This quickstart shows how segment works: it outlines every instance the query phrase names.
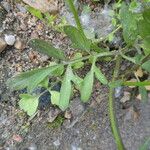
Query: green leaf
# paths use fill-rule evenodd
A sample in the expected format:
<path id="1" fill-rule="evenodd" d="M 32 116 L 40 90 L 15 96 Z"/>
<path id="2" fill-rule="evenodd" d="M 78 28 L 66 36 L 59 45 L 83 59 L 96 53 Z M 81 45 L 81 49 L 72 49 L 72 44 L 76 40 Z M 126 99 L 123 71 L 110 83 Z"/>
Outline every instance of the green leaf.
<path id="1" fill-rule="evenodd" d="M 121 7 L 120 14 L 121 22 L 123 29 L 123 37 L 125 41 L 129 46 L 133 45 L 136 39 L 138 34 L 137 30 L 137 26 L 136 15 L 135 15 L 131 12 L 129 11 L 129 7 L 123 2 Z"/>
<path id="2" fill-rule="evenodd" d="M 122 85 L 127 86 L 140 86 L 138 87 L 142 86 L 140 87 L 145 86 L 149 86 L 150 85 L 150 81 L 148 80 L 146 80 L 142 82 L 136 82 L 126 81 L 122 82 Z"/>
<path id="3" fill-rule="evenodd" d="M 41 53 L 48 55 L 48 56 L 56 58 L 56 59 L 65 60 L 65 56 L 62 50 L 54 48 L 52 45 L 47 42 L 43 40 L 37 39 L 33 39 L 29 41 L 29 45 L 35 50 Z"/>
<path id="4" fill-rule="evenodd" d="M 55 105 L 59 106 L 60 92 L 56 91 L 50 91 L 51 95 L 51 102 L 54 106 Z"/>
<path id="5" fill-rule="evenodd" d="M 40 84 L 39 82 L 39 86 L 43 87 L 48 88 L 49 84 L 49 77 L 46 77 L 43 81 L 42 80 Z"/>
<path id="6" fill-rule="evenodd" d="M 83 79 L 81 78 L 77 75 L 73 75 L 72 82 L 73 80 L 73 82 L 76 86 L 78 90 L 80 90 L 82 86 Z"/>
<path id="7" fill-rule="evenodd" d="M 86 38 L 85 35 L 82 34 L 76 27 L 70 26 L 65 26 L 64 29 L 64 31 L 69 38 L 70 38 L 72 42 L 75 46 L 76 48 L 90 52 L 88 51 L 90 51 L 91 41 Z"/>
<path id="8" fill-rule="evenodd" d="M 122 80 L 117 80 L 113 82 L 110 82 L 109 85 L 110 88 L 115 88 L 121 86 L 123 82 Z"/>
<path id="9" fill-rule="evenodd" d="M 84 62 L 81 61 L 73 64 L 72 65 L 73 69 L 78 69 L 84 66 Z M 75 57 L 74 55 L 73 59 L 77 59 L 82 58 L 82 54 L 80 53 L 75 53 Z"/>
<path id="10" fill-rule="evenodd" d="M 40 10 L 35 9 L 35 8 L 28 6 L 27 9 L 31 14 L 41 20 L 43 20 L 43 16 Z"/>
<path id="11" fill-rule="evenodd" d="M 108 81 L 105 76 L 101 71 L 100 69 L 95 66 L 94 70 L 96 78 L 103 84 L 106 85 L 104 84 L 108 84 Z"/>
<path id="12" fill-rule="evenodd" d="M 139 87 L 139 92 L 141 96 L 142 101 L 147 102 L 148 100 L 148 94 L 146 88 L 142 86 Z"/>
<path id="13" fill-rule="evenodd" d="M 36 112 L 38 106 L 39 100 L 38 102 L 39 97 L 30 95 L 28 94 L 24 94 L 20 95 L 21 100 L 19 102 L 19 107 L 26 112 L 27 112 L 28 115 L 31 116 Z"/>
<path id="14" fill-rule="evenodd" d="M 147 37 L 142 41 L 142 45 L 141 45 L 144 50 L 145 55 L 146 55 L 150 54 L 150 36 L 148 37 Z"/>
<path id="15" fill-rule="evenodd" d="M 80 92 L 81 94 L 81 101 L 83 102 L 87 102 L 90 98 L 92 93 L 94 78 L 94 68 L 93 66 L 89 72 L 88 72 L 83 81 L 82 84 Z"/>
<path id="16" fill-rule="evenodd" d="M 20 74 L 12 78 L 7 81 L 7 85 L 12 89 L 19 90 L 27 87 L 28 91 L 31 92 L 48 76 L 51 76 L 53 72 L 54 71 L 60 67 L 62 65 L 56 65 L 52 66 L 39 69 L 37 69 L 23 73 Z"/>
<path id="17" fill-rule="evenodd" d="M 150 73 L 150 60 L 149 60 L 143 64 L 142 67 L 144 69 Z"/>
<path id="18" fill-rule="evenodd" d="M 143 15 L 143 19 L 138 22 L 138 28 L 140 36 L 145 39 L 146 37 L 150 36 L 150 9 L 146 9 L 145 11 L 144 9 Z"/>
<path id="19" fill-rule="evenodd" d="M 70 64 L 67 68 L 64 78 L 62 82 L 60 93 L 60 97 L 59 104 L 60 109 L 64 111 L 69 106 L 69 102 L 71 95 L 72 89 L 71 85 L 71 81 L 73 76 L 72 70 L 70 66 Z"/>
<path id="20" fill-rule="evenodd" d="M 140 146 L 139 150 L 148 150 L 150 146 L 150 138 L 148 138 L 145 143 L 141 146 Z"/>
<path id="21" fill-rule="evenodd" d="M 52 75 L 57 77 L 62 75 L 64 72 L 64 66 L 62 65 L 54 71 L 53 70 Z"/>

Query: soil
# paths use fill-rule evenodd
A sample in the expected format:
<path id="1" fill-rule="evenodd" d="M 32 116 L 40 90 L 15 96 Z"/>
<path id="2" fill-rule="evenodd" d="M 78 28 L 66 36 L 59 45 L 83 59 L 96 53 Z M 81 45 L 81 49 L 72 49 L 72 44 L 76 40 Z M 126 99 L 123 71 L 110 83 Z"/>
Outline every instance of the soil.
<path id="1" fill-rule="evenodd" d="M 18 108 L 19 94 L 25 91 L 13 92 L 6 85 L 7 80 L 18 73 L 24 71 L 41 66 L 45 66 L 52 60 L 45 56 L 37 53 L 36 53 L 26 44 L 29 39 L 34 37 L 44 39 L 50 41 L 55 45 L 62 48 L 66 53 L 68 55 L 72 55 L 73 51 L 70 47 L 70 41 L 62 34 L 55 31 L 47 26 L 41 21 L 38 20 L 25 11 L 25 4 L 15 0 L 13 4 L 6 0 L 1 0 L 7 7 L 3 20 L 2 27 L 0 24 L 0 32 L 0 36 L 7 34 L 13 34 L 16 38 L 20 38 L 24 44 L 24 48 L 20 50 L 17 49 L 13 46 L 8 46 L 0 55 L 0 149 L 5 150 L 79 150 L 115 150 L 117 149 L 111 132 L 107 109 L 108 95 L 108 89 L 104 86 L 95 81 L 93 94 L 89 103 L 85 105 L 82 104 L 78 95 L 72 98 L 73 103 L 71 103 L 70 111 L 72 112 L 72 117 L 67 119 L 64 117 L 64 113 L 52 106 L 45 108 L 39 110 L 34 118 L 30 118 Z M 138 150 L 139 146 L 150 136 L 150 96 L 147 104 L 142 103 L 136 99 L 128 103 L 122 104 L 120 102 L 121 97 L 116 99 L 116 111 L 118 123 L 125 146 L 127 150 Z M 98 64 L 109 78 L 112 72 L 111 68 L 113 64 L 108 62 L 107 64 L 101 63 Z M 51 123 L 49 123 L 50 116 L 52 113 L 56 119 Z M 90 3 L 91 7 L 98 11 L 98 7 Z M 60 10 L 65 4 L 60 0 Z M 126 68 L 127 64 L 123 66 Z"/>

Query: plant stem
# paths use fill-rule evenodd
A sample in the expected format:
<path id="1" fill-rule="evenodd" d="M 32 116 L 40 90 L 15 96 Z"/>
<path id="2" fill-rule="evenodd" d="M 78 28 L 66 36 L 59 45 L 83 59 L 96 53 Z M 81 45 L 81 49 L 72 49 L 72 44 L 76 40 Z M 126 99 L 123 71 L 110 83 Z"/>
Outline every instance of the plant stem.
<path id="1" fill-rule="evenodd" d="M 137 81 L 139 82 L 128 82 L 130 81 L 123 82 L 123 85 L 126 86 L 150 86 L 150 79 L 149 81 L 145 81 L 141 82 Z"/>
<path id="2" fill-rule="evenodd" d="M 112 132 L 114 137 L 118 150 L 125 150 L 125 148 L 122 141 L 118 126 L 117 127 L 117 122 L 115 114 L 115 110 L 114 97 L 114 93 L 115 89 L 112 87 L 110 87 L 109 94 L 109 116 Z M 114 82 L 118 76 L 119 70 L 120 69 L 121 57 L 119 56 L 117 56 L 115 69 L 114 70 L 113 79 L 112 77 L 112 82 Z"/>
<path id="3" fill-rule="evenodd" d="M 78 15 L 77 11 L 74 5 L 72 0 L 66 0 L 69 6 L 72 13 L 73 13 L 74 17 L 77 27 L 82 33 L 83 35 L 84 33 L 79 17 L 78 16 Z"/>
<path id="4" fill-rule="evenodd" d="M 72 60 L 71 61 L 63 62 L 64 65 L 72 64 L 82 61 L 89 59 L 89 58 L 94 56 L 94 57 L 98 58 L 99 57 L 114 56 L 118 54 L 118 51 L 112 51 L 110 52 L 103 52 L 96 54 L 92 55 L 88 55 L 84 57 Z"/>

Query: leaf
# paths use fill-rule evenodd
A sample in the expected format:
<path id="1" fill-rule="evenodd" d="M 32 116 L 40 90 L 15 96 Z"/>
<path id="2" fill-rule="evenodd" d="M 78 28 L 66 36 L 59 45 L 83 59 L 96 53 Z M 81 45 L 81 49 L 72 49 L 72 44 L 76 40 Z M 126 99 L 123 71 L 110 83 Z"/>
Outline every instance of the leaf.
<path id="1" fill-rule="evenodd" d="M 19 102 L 19 107 L 26 112 L 27 112 L 28 115 L 31 116 L 36 112 L 38 106 L 39 100 L 38 102 L 39 97 L 30 95 L 28 94 L 24 94 L 20 95 L 21 100 Z"/>
<path id="2" fill-rule="evenodd" d="M 138 22 L 138 28 L 140 36 L 145 39 L 147 36 L 150 36 L 150 24 L 149 26 L 150 22 L 150 9 L 146 9 L 145 11 L 144 9 L 143 15 L 143 19 Z"/>
<path id="3" fill-rule="evenodd" d="M 150 81 L 148 80 L 146 80 L 142 82 L 140 82 L 135 79 L 131 79 L 130 81 L 126 81 L 122 82 L 122 85 L 127 86 L 131 86 L 129 87 L 133 86 L 131 87 L 140 86 L 142 87 L 143 86 L 149 86 L 150 85 Z"/>
<path id="4" fill-rule="evenodd" d="M 60 93 L 60 97 L 59 104 L 60 109 L 64 111 L 69 106 L 69 102 L 71 95 L 72 88 L 71 87 L 71 80 L 73 75 L 72 70 L 70 66 L 70 64 L 67 68 L 64 78 L 62 82 Z"/>
<path id="5" fill-rule="evenodd" d="M 78 69 L 84 66 L 84 62 L 80 61 L 79 62 L 72 64 L 73 69 Z M 73 59 L 77 59 L 82 58 L 82 54 L 80 53 L 75 53 L 75 57 L 74 55 Z"/>
<path id="6" fill-rule="evenodd" d="M 80 90 L 82 85 L 83 79 L 81 78 L 77 75 L 73 75 L 73 76 L 72 80 L 75 85 L 76 85 L 77 89 L 79 89 Z"/>
<path id="7" fill-rule="evenodd" d="M 59 106 L 60 92 L 56 91 L 50 91 L 51 97 L 51 102 L 54 106 L 55 105 Z"/>
<path id="8" fill-rule="evenodd" d="M 111 82 L 109 83 L 109 87 L 112 88 L 120 87 L 122 85 L 123 81 L 121 80 L 117 80 L 113 82 Z"/>
<path id="9" fill-rule="evenodd" d="M 29 41 L 29 45 L 35 50 L 41 53 L 48 55 L 48 56 L 56 58 L 56 59 L 65 60 L 65 56 L 62 50 L 54 48 L 52 45 L 47 42 L 43 40 L 37 39 L 33 39 Z"/>
<path id="10" fill-rule="evenodd" d="M 139 150 L 148 150 L 150 146 L 150 138 L 148 138 L 143 145 L 140 146 Z"/>
<path id="11" fill-rule="evenodd" d="M 106 85 L 104 84 L 108 84 L 108 81 L 105 76 L 101 71 L 100 69 L 95 66 L 94 70 L 96 78 L 103 84 Z"/>
<path id="12" fill-rule="evenodd" d="M 142 66 L 142 68 L 146 70 L 146 71 L 150 73 L 150 60 L 146 61 Z"/>
<path id="13" fill-rule="evenodd" d="M 28 6 L 27 9 L 31 14 L 41 20 L 43 20 L 43 16 L 40 10 L 35 9 L 35 8 Z"/>
<path id="14" fill-rule="evenodd" d="M 121 7 L 120 14 L 121 22 L 123 29 L 123 37 L 125 41 L 129 46 L 133 45 L 136 39 L 138 34 L 137 30 L 137 26 L 136 15 L 135 15 L 131 12 L 129 11 L 129 7 L 123 2 Z"/>
<path id="15" fill-rule="evenodd" d="M 76 27 L 70 26 L 65 26 L 64 29 L 64 31 L 69 38 L 70 38 L 72 42 L 75 46 L 76 48 L 90 52 L 88 51 L 90 51 L 91 41 L 86 38 L 85 35 L 82 34 Z"/>
<path id="16" fill-rule="evenodd" d="M 48 88 L 49 84 L 49 77 L 46 77 L 43 81 L 42 80 L 40 84 L 39 82 L 39 86 L 43 87 Z"/>
<path id="17" fill-rule="evenodd" d="M 139 92 L 141 96 L 142 101 L 147 102 L 148 99 L 148 95 L 147 91 L 145 87 L 141 86 L 140 88 L 139 86 Z"/>
<path id="18" fill-rule="evenodd" d="M 89 72 L 88 72 L 83 81 L 80 92 L 81 94 L 81 101 L 83 102 L 87 102 L 91 96 L 93 87 L 94 77 L 94 68 L 93 66 Z"/>
<path id="19" fill-rule="evenodd" d="M 149 37 L 147 37 L 144 39 L 143 39 L 141 47 L 144 49 L 145 56 L 146 55 L 150 54 L 150 35 Z"/>
<path id="20" fill-rule="evenodd" d="M 27 87 L 28 91 L 31 92 L 36 88 L 34 87 L 38 87 L 36 86 L 41 83 L 46 77 L 52 75 L 53 71 L 54 71 L 60 67 L 62 65 L 55 65 L 53 66 L 47 67 L 39 69 L 37 69 L 23 73 L 20 74 L 12 78 L 7 81 L 7 85 L 12 89 L 19 90 Z"/>
<path id="21" fill-rule="evenodd" d="M 52 75 L 57 77 L 62 75 L 64 72 L 64 66 L 62 65 L 54 71 L 53 70 Z"/>

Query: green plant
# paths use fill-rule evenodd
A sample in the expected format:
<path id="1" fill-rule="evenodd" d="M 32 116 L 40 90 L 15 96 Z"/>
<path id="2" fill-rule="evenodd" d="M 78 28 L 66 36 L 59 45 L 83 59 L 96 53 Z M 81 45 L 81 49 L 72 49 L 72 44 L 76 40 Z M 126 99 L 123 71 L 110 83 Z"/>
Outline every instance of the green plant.
<path id="1" fill-rule="evenodd" d="M 122 29 L 122 33 L 124 42 L 123 46 L 116 50 L 109 51 L 105 49 L 98 47 L 97 43 L 93 42 L 86 37 L 78 16 L 77 12 L 73 4 L 72 0 L 66 0 L 74 16 L 76 23 L 77 27 L 69 26 L 65 26 L 64 29 L 65 34 L 69 37 L 72 42 L 73 47 L 78 50 L 74 57 L 70 59 L 65 55 L 63 51 L 52 46 L 52 45 L 45 41 L 37 39 L 30 40 L 29 45 L 33 48 L 39 52 L 47 55 L 54 58 L 56 60 L 53 64 L 48 66 L 48 67 L 37 69 L 23 73 L 12 78 L 8 81 L 8 85 L 12 88 L 17 90 L 27 88 L 28 94 L 21 95 L 21 99 L 19 103 L 20 108 L 27 112 L 30 117 L 36 112 L 38 105 L 38 99 L 44 92 L 39 95 L 34 95 L 33 91 L 39 86 L 45 87 L 51 94 L 51 100 L 52 104 L 57 105 L 62 111 L 66 110 L 69 106 L 69 102 L 74 88 L 78 89 L 80 93 L 81 97 L 81 101 L 85 103 L 89 101 L 93 90 L 93 85 L 95 77 L 103 84 L 107 85 L 109 88 L 109 116 L 113 135 L 116 141 L 117 146 L 118 150 L 125 150 L 118 128 L 115 114 L 114 95 L 115 88 L 119 86 L 137 86 L 142 97 L 146 102 L 147 98 L 147 92 L 145 86 L 150 85 L 150 81 L 147 80 L 143 81 L 136 75 L 137 82 L 129 82 L 128 77 L 135 74 L 133 73 L 141 66 L 148 74 L 150 71 L 149 67 L 150 65 L 149 57 L 150 59 L 150 25 L 149 27 L 150 19 L 150 8 L 146 2 L 142 4 L 135 1 L 129 5 L 125 4 L 120 1 L 115 5 L 115 21 L 116 28 L 112 33 L 114 37 L 116 32 Z M 108 81 L 107 79 L 98 66 L 97 68 L 96 62 L 102 60 L 99 58 L 105 58 L 107 57 L 112 58 L 116 64 L 114 70 L 112 81 Z M 125 59 L 133 63 L 133 68 L 125 71 L 123 74 L 119 73 L 121 64 L 124 59 Z M 84 78 L 78 77 L 76 70 L 85 66 L 87 64 L 91 64 L 91 68 Z M 59 81 L 61 81 L 61 88 L 60 92 L 52 90 L 52 87 Z M 135 9 L 140 5 L 144 8 L 141 12 L 136 12 Z M 53 78 L 54 83 L 48 84 L 49 78 Z M 105 40 L 109 39 L 111 38 L 107 36 Z M 40 15 L 37 16 L 41 17 Z"/>
<path id="2" fill-rule="evenodd" d="M 63 32 L 63 28 L 66 24 L 67 26 L 67 22 L 65 18 L 63 17 L 61 17 L 59 23 L 57 24 L 56 25 L 57 15 L 51 14 L 47 12 L 46 13 L 42 13 L 41 11 L 29 6 L 27 8 L 28 12 L 32 14 L 32 15 L 36 17 L 40 20 L 42 21 L 53 29 L 59 32 Z"/>
<path id="3" fill-rule="evenodd" d="M 140 146 L 139 150 L 148 150 L 150 147 L 150 138 L 148 138 L 145 142 L 145 143 Z"/>

